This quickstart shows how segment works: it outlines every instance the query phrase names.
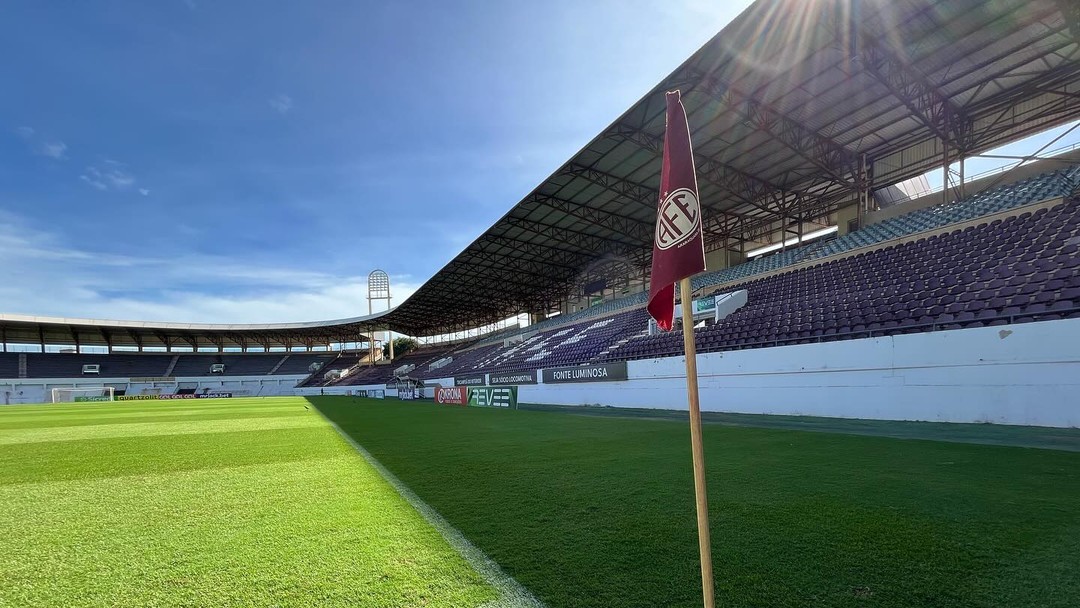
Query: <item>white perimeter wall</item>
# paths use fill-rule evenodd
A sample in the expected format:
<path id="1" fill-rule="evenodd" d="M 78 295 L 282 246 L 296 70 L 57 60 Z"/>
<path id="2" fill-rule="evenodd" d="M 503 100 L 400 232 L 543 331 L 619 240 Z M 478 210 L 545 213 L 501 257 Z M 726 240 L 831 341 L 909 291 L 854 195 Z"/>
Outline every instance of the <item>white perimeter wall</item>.
<path id="1" fill-rule="evenodd" d="M 971 422 L 1068 427 L 1080 427 L 1080 318 L 1024 324 L 704 354 L 697 357 L 702 409 L 707 411 L 926 421 Z M 687 409 L 683 357 L 629 361 L 627 382 L 521 386 L 518 393 L 520 402 L 568 405 L 596 404 L 619 407 Z"/>
<path id="2" fill-rule="evenodd" d="M 127 378 L 97 378 L 93 377 L 30 379 L 0 379 L 0 404 L 33 404 L 51 402 L 51 388 L 75 388 L 108 386 L 127 387 L 127 395 L 143 394 L 144 389 L 159 389 L 163 393 L 175 393 L 178 385 L 187 387 L 208 388 L 214 391 L 232 392 L 236 397 L 293 395 L 295 385 L 308 376 L 304 375 L 289 375 L 273 376 L 260 375 L 256 376 L 196 377 L 177 377 L 174 382 L 134 383 Z"/>

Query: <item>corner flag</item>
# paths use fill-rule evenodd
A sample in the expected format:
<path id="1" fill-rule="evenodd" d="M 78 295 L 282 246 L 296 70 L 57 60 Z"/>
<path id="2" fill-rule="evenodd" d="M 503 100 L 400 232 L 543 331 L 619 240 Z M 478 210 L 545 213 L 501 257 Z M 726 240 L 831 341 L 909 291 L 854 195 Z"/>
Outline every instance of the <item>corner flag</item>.
<path id="1" fill-rule="evenodd" d="M 648 311 L 661 329 L 668 331 L 673 327 L 674 304 L 674 284 L 678 281 L 682 303 L 682 324 L 687 380 L 687 386 L 701 575 L 704 608 L 714 608 L 715 602 L 708 507 L 692 310 L 691 276 L 705 270 L 702 215 L 687 119 L 679 91 L 666 93 L 667 107 L 660 194 L 657 213 Z"/>
<path id="2" fill-rule="evenodd" d="M 650 291 L 647 309 L 662 330 L 669 331 L 673 325 L 675 293 L 674 284 L 685 278 L 705 270 L 704 243 L 702 233 L 702 216 L 688 124 L 679 90 L 666 93 L 666 134 L 664 140 L 660 194 L 655 231 Z"/>

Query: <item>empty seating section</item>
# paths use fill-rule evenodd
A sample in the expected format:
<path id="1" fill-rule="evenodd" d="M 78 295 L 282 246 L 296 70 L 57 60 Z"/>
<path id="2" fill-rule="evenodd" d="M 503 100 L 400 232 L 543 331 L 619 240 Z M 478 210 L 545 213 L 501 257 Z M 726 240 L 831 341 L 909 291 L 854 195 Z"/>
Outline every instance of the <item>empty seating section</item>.
<path id="1" fill-rule="evenodd" d="M 456 352 L 452 353 L 454 359 L 450 364 L 432 372 L 417 377 L 449 377 L 458 374 L 468 373 L 474 369 L 479 361 L 483 360 L 504 349 L 503 343 L 484 344 L 471 348 L 465 348 Z"/>
<path id="2" fill-rule="evenodd" d="M 168 368 L 173 356 L 169 354 L 155 355 L 125 354 L 115 354 L 111 355 L 56 355 L 60 357 L 72 356 L 89 359 L 82 363 L 99 363 L 99 376 L 120 377 L 156 377 L 163 376 Z M 28 373 L 32 376 L 37 374 L 35 364 L 28 361 Z M 81 369 L 81 365 L 74 375 L 78 376 Z"/>
<path id="3" fill-rule="evenodd" d="M 585 321 L 562 328 L 539 333 L 517 344 L 473 356 L 471 368 L 457 367 L 459 373 L 485 369 L 497 369 L 501 371 L 515 371 L 575 364 L 591 360 L 610 344 L 627 335 L 643 331 L 646 325 L 647 314 L 643 308 L 597 320 Z"/>
<path id="4" fill-rule="evenodd" d="M 367 353 L 340 353 L 340 354 L 326 361 L 323 366 L 311 374 L 309 378 L 305 379 L 299 386 L 319 386 L 324 385 L 327 381 L 326 375 L 333 371 L 340 371 L 349 369 L 359 364 L 362 359 L 367 356 Z"/>
<path id="5" fill-rule="evenodd" d="M 181 355 L 172 371 L 172 375 L 179 377 L 208 375 L 211 365 L 220 364 L 226 365 L 221 375 L 230 376 L 267 375 L 283 357 L 283 353 L 270 353 L 268 354 L 195 354 Z"/>
<path id="6" fill-rule="evenodd" d="M 755 280 L 738 286 L 749 291 L 749 304 L 723 322 L 696 332 L 700 352 L 969 327 L 1005 325 L 1009 323 L 1080 317 L 1080 204 L 1072 203 L 956 231 Z M 607 354 L 605 359 L 629 359 L 664 356 L 680 352 L 679 336 L 669 335 L 637 337 Z"/>
<path id="7" fill-rule="evenodd" d="M 456 345 L 435 345 L 423 347 L 397 358 L 392 363 L 369 366 L 362 366 L 334 384 L 338 386 L 351 386 L 386 383 L 394 379 L 395 370 L 411 365 L 415 368 L 406 374 L 412 377 L 424 377 L 428 375 L 428 365 L 446 356 L 458 346 Z"/>
<path id="8" fill-rule="evenodd" d="M 100 366 L 98 377 L 152 377 L 163 376 L 173 356 L 169 354 L 153 355 L 127 354 L 115 354 L 109 355 L 97 354 L 49 353 L 27 353 L 27 378 L 81 377 L 83 364 L 96 364 Z"/>
<path id="9" fill-rule="evenodd" d="M 885 241 L 970 220 L 1044 200 L 1069 196 L 1080 187 L 1080 167 L 1072 167 L 1050 172 L 976 194 L 964 200 L 921 209 L 876 223 L 824 243 L 811 244 L 755 259 L 740 265 L 695 277 L 693 287 L 697 289 L 743 278 L 784 267 L 799 262 L 827 257 Z"/>
<path id="10" fill-rule="evenodd" d="M 1068 196 L 1074 192 L 1080 184 L 1080 166 L 1043 174 L 1011 184 L 979 193 L 957 203 L 936 205 L 870 225 L 860 230 L 836 239 L 811 255 L 811 259 L 829 256 L 862 246 L 872 245 L 879 242 L 974 219 L 1043 200 Z"/>
<path id="11" fill-rule="evenodd" d="M 18 369 L 19 353 L 0 353 L 0 378 L 18 378 Z"/>
<path id="12" fill-rule="evenodd" d="M 647 301 L 647 293 L 639 292 L 624 297 L 607 301 L 567 315 L 561 315 L 542 321 L 527 328 L 528 332 L 542 331 L 548 328 L 574 322 L 580 320 L 604 315 L 636 305 L 644 305 Z M 508 336 L 502 335 L 503 340 Z"/>
<path id="13" fill-rule="evenodd" d="M 175 356 L 178 360 L 170 375 L 175 377 L 198 376 L 209 376 L 212 363 L 223 363 L 226 367 L 222 376 L 240 376 L 267 375 L 273 370 L 273 375 L 291 375 L 308 374 L 311 363 L 321 360 L 331 360 L 337 356 L 324 353 L 291 353 L 282 365 L 277 366 L 287 354 L 280 352 L 254 354 L 131 353 L 93 354 L 53 353 L 27 353 L 27 378 L 72 378 L 83 377 L 83 365 L 94 364 L 100 366 L 96 376 L 106 378 L 163 377 Z M 18 378 L 18 353 L 0 353 L 0 378 Z"/>
<path id="14" fill-rule="evenodd" d="M 274 375 L 284 375 L 307 374 L 311 372 L 310 368 L 313 363 L 321 363 L 324 365 L 336 358 L 337 354 L 321 353 L 290 353 L 274 373 Z"/>

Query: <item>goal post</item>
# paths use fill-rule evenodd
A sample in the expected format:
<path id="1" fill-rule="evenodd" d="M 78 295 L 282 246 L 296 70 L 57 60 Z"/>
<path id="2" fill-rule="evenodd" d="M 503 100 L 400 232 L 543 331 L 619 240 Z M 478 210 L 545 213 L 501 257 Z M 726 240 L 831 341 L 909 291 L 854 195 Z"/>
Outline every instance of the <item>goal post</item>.
<path id="1" fill-rule="evenodd" d="M 115 391 L 114 387 L 102 386 L 104 387 L 61 388 L 53 388 L 51 391 L 52 403 L 89 402 L 102 402 L 115 400 Z"/>

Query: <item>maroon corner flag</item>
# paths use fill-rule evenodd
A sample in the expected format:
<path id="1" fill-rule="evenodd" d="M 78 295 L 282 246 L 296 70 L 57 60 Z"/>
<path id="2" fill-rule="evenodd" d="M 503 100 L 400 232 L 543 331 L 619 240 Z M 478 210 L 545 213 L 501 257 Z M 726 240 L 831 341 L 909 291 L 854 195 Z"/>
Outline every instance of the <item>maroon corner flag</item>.
<path id="1" fill-rule="evenodd" d="M 715 608 L 715 598 L 708 507 L 692 312 L 690 277 L 705 269 L 702 217 L 688 124 L 679 91 L 666 93 L 666 123 L 660 193 L 657 213 L 648 311 L 662 330 L 669 331 L 673 325 L 674 303 L 674 283 L 679 282 L 682 301 L 683 338 L 687 376 L 687 389 L 693 463 L 700 564 L 704 608 Z"/>
<path id="2" fill-rule="evenodd" d="M 706 270 L 702 230 L 702 217 L 690 136 L 685 111 L 681 102 L 680 91 L 666 93 L 666 133 L 664 141 L 662 174 L 654 243 L 650 292 L 647 309 L 662 330 L 669 331 L 673 325 L 675 293 L 674 284 L 682 279 Z"/>

